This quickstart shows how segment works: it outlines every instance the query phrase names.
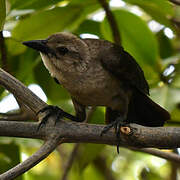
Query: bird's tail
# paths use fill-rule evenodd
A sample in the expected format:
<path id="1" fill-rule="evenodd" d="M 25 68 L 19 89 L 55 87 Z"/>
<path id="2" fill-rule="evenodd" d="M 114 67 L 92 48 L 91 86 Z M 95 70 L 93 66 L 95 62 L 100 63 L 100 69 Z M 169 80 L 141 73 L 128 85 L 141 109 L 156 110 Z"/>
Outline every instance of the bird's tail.
<path id="1" fill-rule="evenodd" d="M 130 123 L 135 123 L 146 126 L 153 127 L 163 126 L 166 120 L 170 119 L 170 114 L 164 109 L 159 105 L 152 101 L 149 97 L 142 93 L 137 91 L 137 92 L 134 93 L 129 105 L 129 108 L 127 117 L 127 121 L 132 122 Z"/>

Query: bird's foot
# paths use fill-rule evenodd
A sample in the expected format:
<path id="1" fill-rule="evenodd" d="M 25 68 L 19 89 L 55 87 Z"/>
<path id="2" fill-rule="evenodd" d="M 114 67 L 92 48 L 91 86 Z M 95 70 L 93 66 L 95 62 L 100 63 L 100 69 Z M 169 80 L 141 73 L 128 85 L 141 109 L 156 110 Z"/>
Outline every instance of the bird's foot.
<path id="1" fill-rule="evenodd" d="M 119 144 L 120 136 L 120 128 L 122 127 L 126 127 L 128 123 L 123 119 L 125 118 L 119 117 L 117 118 L 111 123 L 104 127 L 104 128 L 101 133 L 101 136 L 107 132 L 113 127 L 114 127 L 116 135 L 117 141 L 117 151 L 119 155 L 119 150 L 120 142 Z"/>
<path id="2" fill-rule="evenodd" d="M 65 117 L 69 119 L 74 121 L 76 118 L 76 117 L 69 114 L 64 111 L 58 107 L 56 106 L 49 105 L 39 111 L 37 114 L 46 112 L 46 114 L 41 121 L 38 126 L 38 131 L 42 125 L 45 125 L 48 120 L 49 117 L 53 115 L 56 115 L 55 121 L 55 125 L 57 121 L 62 118 Z"/>

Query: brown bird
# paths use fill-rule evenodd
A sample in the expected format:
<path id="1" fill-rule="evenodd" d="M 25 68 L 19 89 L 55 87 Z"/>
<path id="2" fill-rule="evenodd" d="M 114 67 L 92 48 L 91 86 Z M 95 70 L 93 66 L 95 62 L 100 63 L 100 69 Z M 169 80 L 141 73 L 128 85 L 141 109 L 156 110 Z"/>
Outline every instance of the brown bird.
<path id="1" fill-rule="evenodd" d="M 76 113 L 75 117 L 54 106 L 49 106 L 41 111 L 41 112 L 49 109 L 49 113 L 42 122 L 43 124 L 53 111 L 58 111 L 59 117 L 62 116 L 72 119 L 72 120 L 81 122 L 85 120 L 86 116 L 85 109 L 88 106 L 106 106 L 106 112 L 105 117 L 108 124 L 102 133 L 106 133 L 111 127 L 115 127 L 117 138 L 119 138 L 120 127 L 130 123 L 136 123 L 141 125 L 154 127 L 163 125 L 166 120 L 170 119 L 170 116 L 168 112 L 150 99 L 147 95 L 149 95 L 149 87 L 142 70 L 133 57 L 120 46 L 105 40 L 93 39 L 82 39 L 72 34 L 63 32 L 61 33 L 54 34 L 43 40 L 35 40 L 23 42 L 23 44 L 36 50 L 40 51 L 43 62 L 45 66 L 49 71 L 52 77 L 56 78 L 56 82 L 60 83 L 71 95 Z"/>

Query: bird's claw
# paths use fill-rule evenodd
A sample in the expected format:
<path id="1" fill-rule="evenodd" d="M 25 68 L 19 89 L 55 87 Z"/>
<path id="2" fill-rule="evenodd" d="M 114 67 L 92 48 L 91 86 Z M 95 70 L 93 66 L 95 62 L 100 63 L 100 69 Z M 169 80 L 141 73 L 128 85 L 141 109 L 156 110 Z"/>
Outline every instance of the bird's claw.
<path id="1" fill-rule="evenodd" d="M 105 126 L 100 135 L 101 135 L 101 136 L 107 132 L 113 127 L 114 127 L 116 135 L 117 141 L 117 151 L 119 155 L 119 150 L 120 142 L 119 144 L 120 136 L 120 128 L 126 126 L 127 126 L 127 122 L 125 122 L 123 118 L 119 117 L 111 123 L 106 126 Z"/>
<path id="2" fill-rule="evenodd" d="M 49 105 L 39 111 L 37 114 L 46 112 L 47 111 L 48 111 L 46 115 L 45 116 L 41 121 L 38 126 L 38 131 L 42 125 L 45 125 L 49 117 L 53 115 L 56 115 L 55 122 L 56 125 L 56 122 L 60 119 L 64 117 L 74 121 L 75 119 L 76 121 L 76 117 L 68 113 L 67 113 L 58 107 L 56 106 Z"/>
<path id="3" fill-rule="evenodd" d="M 63 111 L 63 110 L 56 106 L 49 105 L 39 111 L 37 114 L 46 112 L 46 114 L 41 121 L 38 126 L 38 130 L 40 129 L 42 125 L 45 125 L 48 120 L 49 117 L 53 115 L 56 115 L 55 122 L 56 125 L 56 122 L 60 119 L 64 117 L 66 117 L 66 112 Z"/>

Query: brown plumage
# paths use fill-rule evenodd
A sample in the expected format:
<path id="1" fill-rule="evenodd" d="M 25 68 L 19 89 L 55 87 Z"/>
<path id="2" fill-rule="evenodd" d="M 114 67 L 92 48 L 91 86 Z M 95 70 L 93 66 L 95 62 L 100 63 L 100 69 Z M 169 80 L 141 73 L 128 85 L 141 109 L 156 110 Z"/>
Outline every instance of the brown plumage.
<path id="1" fill-rule="evenodd" d="M 53 77 L 71 94 L 76 113 L 76 118 L 73 120 L 81 121 L 85 120 L 85 106 L 106 106 L 106 122 L 110 123 L 106 130 L 113 126 L 119 130 L 120 126 L 127 123 L 135 123 L 147 126 L 163 126 L 164 122 L 170 118 L 169 113 L 164 109 L 154 102 L 148 97 L 149 93 L 149 87 L 147 82 L 145 79 L 143 71 L 131 55 L 124 51 L 122 47 L 104 40 L 92 39 L 81 39 L 69 33 L 57 33 L 44 40 L 37 40 L 24 42 L 24 44 L 39 51 L 41 55 L 44 64 L 49 71 L 52 77 Z M 118 133 L 117 131 L 117 137 L 119 137 Z"/>

